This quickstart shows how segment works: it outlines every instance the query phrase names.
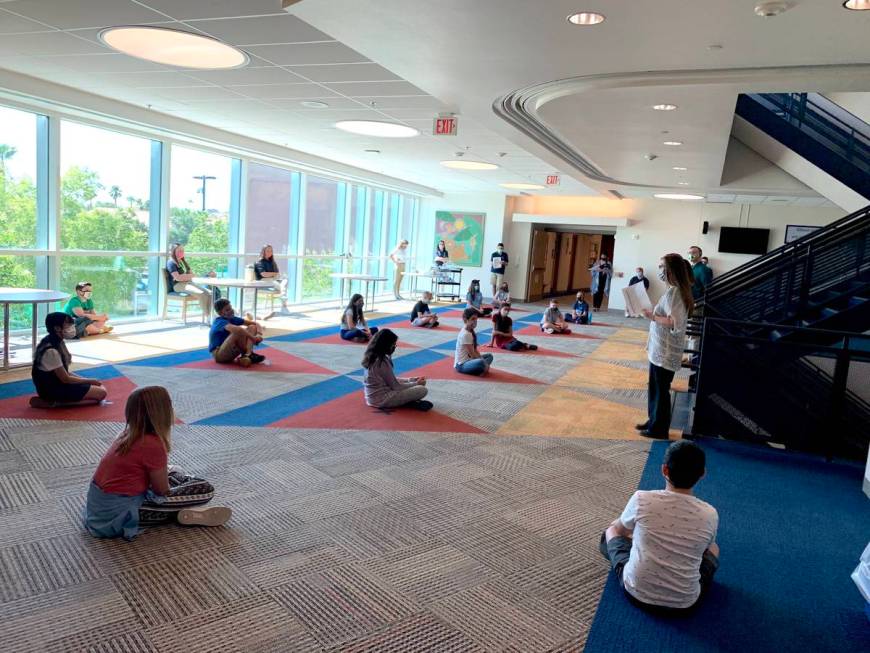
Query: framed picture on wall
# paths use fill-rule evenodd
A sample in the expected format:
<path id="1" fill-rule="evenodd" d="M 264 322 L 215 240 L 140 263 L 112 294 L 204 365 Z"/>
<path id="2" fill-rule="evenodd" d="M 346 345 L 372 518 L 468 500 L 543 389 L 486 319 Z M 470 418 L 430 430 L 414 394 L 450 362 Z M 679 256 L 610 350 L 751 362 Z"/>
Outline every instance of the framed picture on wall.
<path id="1" fill-rule="evenodd" d="M 453 211 L 436 211 L 435 220 L 435 236 L 433 246 L 433 252 L 439 241 L 444 240 L 449 254 L 449 259 L 451 263 L 461 267 L 478 267 L 482 266 L 486 214 L 477 212 Z"/>
<path id="2" fill-rule="evenodd" d="M 819 229 L 821 227 L 815 226 L 793 225 L 787 225 L 786 230 L 784 244 L 790 243 Z"/>

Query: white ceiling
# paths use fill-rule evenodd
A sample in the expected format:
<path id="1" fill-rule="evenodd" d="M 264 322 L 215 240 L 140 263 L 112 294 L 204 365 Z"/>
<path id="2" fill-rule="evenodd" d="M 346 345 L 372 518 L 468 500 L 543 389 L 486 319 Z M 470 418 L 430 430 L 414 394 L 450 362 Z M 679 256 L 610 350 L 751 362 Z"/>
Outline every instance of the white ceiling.
<path id="1" fill-rule="evenodd" d="M 470 117 L 461 117 L 457 137 L 432 137 L 432 119 L 448 107 L 424 91 L 295 16 L 284 13 L 278 0 L 0 0 L 0 67 L 8 69 L 224 129 L 438 189 L 453 192 L 499 191 L 499 182 L 540 182 L 555 169 Z M 112 52 L 100 43 L 98 35 L 103 27 L 132 23 L 158 25 L 206 34 L 243 48 L 252 58 L 249 67 L 225 71 L 183 71 Z M 423 135 L 412 139 L 377 139 L 349 134 L 333 128 L 335 121 L 345 119 L 396 120 L 418 128 Z M 466 151 L 465 157 L 497 162 L 502 169 L 490 172 L 455 172 L 438 165 L 441 160 L 454 158 L 456 151 Z M 577 195 L 591 192 L 573 179 L 565 179 L 555 192 Z M 304 99 L 328 102 L 329 109 L 309 109 L 300 104 Z M 381 150 L 380 154 L 365 153 L 366 148 Z"/>
<path id="2" fill-rule="evenodd" d="M 733 102 L 745 76 L 727 71 L 746 68 L 870 63 L 870 12 L 846 12 L 838 0 L 798 0 L 790 11 L 772 20 L 754 16 L 754 0 L 655 0 L 612 0 L 579 6 L 576 0 L 438 0 L 302 0 L 283 12 L 279 0 L 0 0 L 0 68 L 5 68 L 307 152 L 446 191 L 499 191 L 498 182 L 541 180 L 561 168 L 562 185 L 545 193 L 577 195 L 616 187 L 627 196 L 653 192 L 639 185 L 675 186 L 677 179 L 689 180 L 692 189 L 717 192 L 731 128 Z M 207 34 L 243 48 L 252 57 L 249 67 L 228 71 L 182 71 L 113 53 L 96 37 L 103 27 L 128 23 L 161 25 Z M 574 78 L 595 79 L 577 92 L 538 102 L 534 116 L 610 178 L 626 182 L 629 188 L 585 180 L 561 159 L 492 113 L 493 101 L 531 85 Z M 753 76 L 756 86 L 788 79 L 787 90 L 870 90 L 870 69 L 801 75 L 802 67 L 788 75 Z M 337 119 L 399 120 L 422 130 L 422 137 L 404 140 L 375 139 L 345 134 L 332 127 Z M 468 147 L 468 157 L 500 163 L 501 171 L 472 173 L 447 170 L 437 163 Z M 718 71 L 718 80 L 695 79 L 690 85 L 646 77 L 648 71 Z M 431 119 L 442 110 L 460 113 L 458 137 L 431 137 Z M 604 24 L 589 29 L 570 26 L 564 16 L 580 9 L 596 9 L 608 15 Z M 657 101 L 679 104 L 679 111 L 663 114 L 648 109 Z M 328 103 L 329 109 L 307 109 L 299 102 L 315 98 Z M 615 75 L 635 74 L 632 83 L 617 85 L 606 80 Z M 680 140 L 686 144 L 675 150 L 661 146 L 661 140 Z M 685 174 L 670 170 L 674 164 L 690 168 Z M 652 165 L 642 155 L 658 154 Z"/>

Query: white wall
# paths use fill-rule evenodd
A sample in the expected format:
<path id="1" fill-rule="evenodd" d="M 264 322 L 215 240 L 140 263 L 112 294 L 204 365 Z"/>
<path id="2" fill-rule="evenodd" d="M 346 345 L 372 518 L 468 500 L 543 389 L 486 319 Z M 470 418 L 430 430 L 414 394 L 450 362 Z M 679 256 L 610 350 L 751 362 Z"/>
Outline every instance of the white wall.
<path id="1" fill-rule="evenodd" d="M 843 93 L 825 93 L 824 95 L 829 99 L 865 122 L 870 123 L 870 92 L 845 92 Z"/>
<path id="2" fill-rule="evenodd" d="M 419 226 L 417 241 L 410 244 L 413 250 L 410 254 L 411 264 L 408 269 L 429 270 L 433 262 L 435 247 L 435 211 L 460 211 L 485 213 L 483 259 L 481 267 L 464 267 L 462 276 L 464 296 L 466 285 L 474 278 L 480 279 L 483 295 L 489 295 L 489 256 L 496 248 L 497 243 L 504 241 L 505 201 L 507 195 L 500 193 L 451 193 L 438 198 L 426 197 L 421 200 Z M 511 259 L 508 275 L 519 264 L 514 262 L 514 253 L 507 249 Z"/>

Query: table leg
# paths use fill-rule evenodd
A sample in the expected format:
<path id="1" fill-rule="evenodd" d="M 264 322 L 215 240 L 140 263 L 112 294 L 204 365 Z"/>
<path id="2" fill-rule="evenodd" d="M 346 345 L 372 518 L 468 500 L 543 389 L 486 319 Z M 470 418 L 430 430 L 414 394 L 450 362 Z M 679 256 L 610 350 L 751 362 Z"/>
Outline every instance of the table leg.
<path id="1" fill-rule="evenodd" d="M 9 326 L 10 322 L 9 315 L 9 303 L 4 303 L 4 308 L 3 325 L 4 329 L 3 344 L 3 370 L 9 370 Z"/>
<path id="2" fill-rule="evenodd" d="M 239 296 L 240 308 L 239 310 L 243 317 L 245 312 L 244 307 L 244 289 L 245 288 L 241 287 L 239 288 L 240 298 Z M 228 289 L 228 295 L 229 293 L 229 287 Z"/>
<path id="3" fill-rule="evenodd" d="M 254 290 L 253 314 L 253 315 L 255 322 L 257 318 L 257 308 L 258 292 L 258 288 L 255 287 Z"/>
<path id="4" fill-rule="evenodd" d="M 31 352 L 32 360 L 35 355 L 37 344 L 37 326 L 38 310 L 37 303 L 33 303 L 32 308 L 32 354 Z"/>
<path id="5" fill-rule="evenodd" d="M 366 291 L 368 292 L 371 286 L 371 310 L 374 311 L 376 282 L 366 280 Z"/>

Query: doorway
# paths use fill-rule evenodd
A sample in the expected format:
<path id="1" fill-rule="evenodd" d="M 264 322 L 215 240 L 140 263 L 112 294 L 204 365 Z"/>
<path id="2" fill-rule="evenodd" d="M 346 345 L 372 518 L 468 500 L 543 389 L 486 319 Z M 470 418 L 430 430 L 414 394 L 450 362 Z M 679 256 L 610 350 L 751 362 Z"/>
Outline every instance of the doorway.
<path id="1" fill-rule="evenodd" d="M 573 294 L 581 290 L 589 293 L 591 285 L 591 274 L 588 269 L 601 253 L 606 253 L 612 261 L 615 241 L 613 234 L 606 234 L 559 230 L 551 228 L 542 227 L 533 229 L 531 252 L 527 283 L 529 301 L 536 301 L 547 298 Z M 606 308 L 606 301 L 602 308 Z"/>

